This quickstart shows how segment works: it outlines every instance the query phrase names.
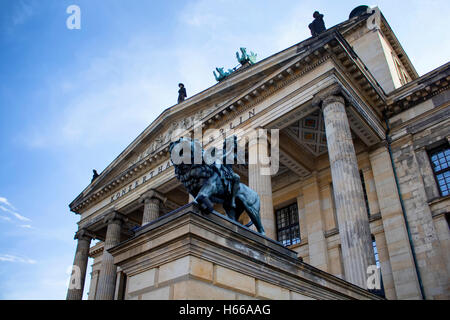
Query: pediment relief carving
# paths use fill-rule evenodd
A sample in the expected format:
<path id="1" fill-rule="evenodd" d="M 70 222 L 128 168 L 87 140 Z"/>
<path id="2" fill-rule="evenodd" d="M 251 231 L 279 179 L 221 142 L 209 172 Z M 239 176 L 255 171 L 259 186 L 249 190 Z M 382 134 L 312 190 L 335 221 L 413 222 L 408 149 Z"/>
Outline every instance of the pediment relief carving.
<path id="1" fill-rule="evenodd" d="M 183 130 L 191 130 L 195 123 L 200 123 L 202 120 L 225 104 L 228 101 L 221 103 L 216 103 L 206 108 L 198 110 L 193 114 L 189 116 L 185 116 L 177 120 L 172 122 L 162 133 L 158 133 L 154 139 L 130 161 L 128 162 L 127 167 L 128 168 L 138 163 L 147 157 L 153 155 L 163 146 L 169 143 L 172 137 L 176 131 Z"/>

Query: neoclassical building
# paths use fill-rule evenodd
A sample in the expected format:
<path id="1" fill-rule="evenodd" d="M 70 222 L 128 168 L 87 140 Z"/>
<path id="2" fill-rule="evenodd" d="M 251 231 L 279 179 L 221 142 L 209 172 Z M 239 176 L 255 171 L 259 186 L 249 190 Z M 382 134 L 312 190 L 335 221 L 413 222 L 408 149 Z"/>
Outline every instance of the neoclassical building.
<path id="1" fill-rule="evenodd" d="M 69 288 L 67 299 L 82 299 L 89 256 L 93 259 L 88 299 L 381 299 L 450 299 L 450 233 L 449 229 L 450 147 L 449 89 L 450 65 L 446 64 L 420 77 L 382 13 L 377 7 L 354 10 L 349 19 L 321 33 L 254 64 L 245 64 L 213 86 L 166 110 L 137 137 L 70 205 L 71 211 L 79 215 L 75 261 L 79 284 Z M 243 182 L 258 193 L 261 201 L 261 219 L 266 232 L 266 237 L 219 214 L 202 215 L 192 202 L 192 198 L 176 178 L 170 158 L 169 144 L 178 128 L 191 133 L 199 122 L 202 134 L 213 128 L 228 136 L 256 129 L 279 129 L 279 169 L 274 175 L 261 175 L 259 165 L 233 165 Z M 368 267 L 377 265 L 381 275 L 378 290 L 367 290 Z M 218 137 L 207 139 L 212 146 Z M 249 222 L 245 215 L 241 223 Z"/>

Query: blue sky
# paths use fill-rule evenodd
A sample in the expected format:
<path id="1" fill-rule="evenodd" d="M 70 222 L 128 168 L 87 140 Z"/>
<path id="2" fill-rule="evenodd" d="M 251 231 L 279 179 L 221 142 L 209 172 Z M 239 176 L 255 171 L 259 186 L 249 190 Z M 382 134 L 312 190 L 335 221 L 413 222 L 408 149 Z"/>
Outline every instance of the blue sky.
<path id="1" fill-rule="evenodd" d="M 68 276 L 67 269 L 72 265 L 76 243 L 73 237 L 79 217 L 69 211 L 68 205 L 90 182 L 93 167 L 100 172 L 163 110 L 176 102 L 179 81 L 185 83 L 189 97 L 216 83 L 212 74 L 215 67 L 232 67 L 236 65 L 235 52 L 242 45 L 257 53 L 259 60 L 309 37 L 308 26 L 316 9 L 325 14 L 326 26 L 330 27 L 347 19 L 351 10 L 362 3 L 358 1 L 216 0 L 180 1 L 116 0 L 0 0 L 0 263 L 0 299 L 65 299 Z M 450 1 L 417 0 L 401 1 L 379 1 L 371 4 L 379 6 L 421 75 L 448 62 L 450 45 L 445 31 L 449 29 L 448 17 Z M 67 8 L 71 3 L 81 7 L 81 30 L 66 29 Z"/>

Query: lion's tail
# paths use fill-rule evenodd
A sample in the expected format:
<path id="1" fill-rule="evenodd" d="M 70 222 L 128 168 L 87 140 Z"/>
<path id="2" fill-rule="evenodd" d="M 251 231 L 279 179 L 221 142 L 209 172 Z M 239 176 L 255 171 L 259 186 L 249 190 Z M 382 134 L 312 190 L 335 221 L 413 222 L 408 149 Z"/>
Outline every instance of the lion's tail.
<path id="1" fill-rule="evenodd" d="M 253 224 L 253 223 L 251 220 L 249 223 L 245 225 L 245 227 L 250 228 Z"/>

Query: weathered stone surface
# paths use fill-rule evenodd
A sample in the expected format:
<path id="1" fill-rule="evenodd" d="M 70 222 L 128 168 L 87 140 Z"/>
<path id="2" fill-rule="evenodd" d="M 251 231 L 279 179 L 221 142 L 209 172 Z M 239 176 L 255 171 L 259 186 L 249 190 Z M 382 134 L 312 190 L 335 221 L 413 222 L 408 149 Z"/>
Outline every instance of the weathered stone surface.
<path id="1" fill-rule="evenodd" d="M 148 270 L 132 276 L 130 276 L 127 285 L 127 290 L 130 294 L 140 290 L 145 289 L 151 287 L 155 285 L 155 279 L 156 269 L 154 268 L 149 270 Z"/>
<path id="2" fill-rule="evenodd" d="M 213 273 L 213 264 L 210 262 L 190 256 L 187 256 L 182 258 L 160 266 L 159 271 L 159 275 L 158 279 L 159 283 L 163 283 L 170 280 L 188 275 L 202 279 L 208 281 L 212 281 Z"/>
<path id="3" fill-rule="evenodd" d="M 170 299 L 237 299 L 257 297 L 261 299 L 290 299 L 289 290 L 317 299 L 377 299 L 379 298 L 358 287 L 309 266 L 299 261 L 294 252 L 271 240 L 234 222 L 219 214 L 201 215 L 196 207 L 191 204 L 178 211 L 163 217 L 156 223 L 150 224 L 137 233 L 135 237 L 111 249 L 116 263 L 125 274 L 136 275 L 147 270 L 158 269 L 154 288 L 148 281 L 148 287 L 144 288 L 140 285 L 131 297 L 169 286 L 173 288 Z M 261 282 L 258 290 L 256 282 Z M 175 238 L 167 234 L 176 234 Z"/>
<path id="4" fill-rule="evenodd" d="M 416 256 L 419 272 L 422 280 L 426 298 L 433 299 L 444 299 L 450 297 L 450 280 L 441 246 L 433 220 L 430 208 L 427 201 L 427 197 L 426 184 L 422 176 L 417 154 L 413 147 L 413 142 L 411 138 L 407 136 L 392 144 L 394 162 L 397 169 L 397 173 L 404 204 Z M 441 132 L 449 131 L 446 129 L 442 129 Z M 419 149 L 419 159 L 421 153 Z"/>
<path id="5" fill-rule="evenodd" d="M 290 300 L 315 300 L 307 296 L 300 294 L 296 292 L 290 291 Z"/>
<path id="6" fill-rule="evenodd" d="M 261 174 L 263 166 L 259 162 L 256 164 L 249 164 L 249 187 L 258 193 L 260 200 L 260 212 L 261 222 L 265 230 L 266 236 L 272 239 L 277 239 L 275 228 L 274 210 L 273 208 L 272 189 L 271 176 Z M 249 143 L 249 154 L 259 154 L 258 145 L 251 141 Z"/>
<path id="7" fill-rule="evenodd" d="M 232 270 L 219 266 L 215 266 L 215 271 L 214 284 L 226 288 L 231 289 L 235 291 L 250 295 L 255 295 L 255 280 L 254 278 Z"/>
<path id="8" fill-rule="evenodd" d="M 154 190 L 150 190 L 141 195 L 141 201 L 144 202 L 144 210 L 143 214 L 142 225 L 146 224 L 159 218 L 160 210 L 160 205 L 165 202 L 167 198 L 158 192 Z"/>
<path id="9" fill-rule="evenodd" d="M 159 288 L 149 292 L 147 292 L 141 295 L 141 299 L 139 300 L 169 300 L 170 298 L 170 286 L 164 286 L 166 287 Z"/>
<path id="10" fill-rule="evenodd" d="M 79 283 L 74 283 L 74 288 L 68 290 L 66 300 L 82 300 L 87 268 L 89 250 L 92 237 L 93 236 L 84 230 L 80 230 L 75 237 L 78 241 L 73 266 L 78 270 L 73 270 L 75 278 L 79 275 Z M 77 281 L 78 279 L 73 279 Z M 75 287 L 79 286 L 79 288 Z"/>
<path id="11" fill-rule="evenodd" d="M 188 280 L 180 282 L 174 284 L 174 300 L 234 300 L 236 297 L 236 293 L 232 291 L 199 281 L 195 280 Z"/>
<path id="12" fill-rule="evenodd" d="M 325 230 L 321 211 L 319 187 L 317 179 L 317 174 L 314 174 L 313 177 L 306 181 L 303 187 L 303 198 L 305 205 L 305 216 L 309 250 L 309 263 L 313 266 L 318 268 L 326 272 L 328 271 L 328 265 L 329 261 L 327 244 L 325 237 Z"/>
<path id="13" fill-rule="evenodd" d="M 264 281 L 258 280 L 256 282 L 256 297 L 261 298 L 263 298 L 275 300 L 289 300 L 290 298 L 289 290 L 269 283 Z"/>
<path id="14" fill-rule="evenodd" d="M 327 139 L 328 151 L 330 162 L 339 228 L 340 232 L 343 259 L 346 279 L 351 282 L 363 288 L 367 288 L 367 267 L 374 264 L 374 258 L 368 218 L 364 200 L 363 193 L 354 146 L 346 113 L 344 99 L 338 96 L 330 96 L 323 101 L 323 110 Z"/>
<path id="15" fill-rule="evenodd" d="M 105 220 L 108 224 L 106 237 L 104 249 L 102 258 L 102 262 L 98 285 L 96 295 L 96 300 L 113 300 L 115 291 L 116 275 L 117 267 L 114 263 L 114 258 L 108 250 L 120 243 L 121 228 L 124 218 L 123 216 L 113 211 Z"/>

